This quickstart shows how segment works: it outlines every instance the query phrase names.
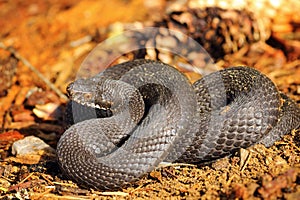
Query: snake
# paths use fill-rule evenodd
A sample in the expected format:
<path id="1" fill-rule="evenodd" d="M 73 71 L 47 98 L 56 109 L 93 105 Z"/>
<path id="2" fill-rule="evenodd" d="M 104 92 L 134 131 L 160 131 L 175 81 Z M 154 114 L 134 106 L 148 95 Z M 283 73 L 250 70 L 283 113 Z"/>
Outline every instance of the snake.
<path id="1" fill-rule="evenodd" d="M 133 183 L 154 169 L 163 161 L 172 162 L 181 162 L 195 164 L 207 163 L 229 155 L 241 148 L 246 148 L 257 143 L 261 143 L 270 146 L 283 135 L 292 131 L 300 126 L 300 109 L 296 103 L 287 96 L 279 91 L 273 82 L 265 75 L 253 68 L 244 66 L 239 66 L 222 69 L 204 76 L 192 84 L 185 75 L 170 65 L 157 61 L 142 59 L 138 59 L 115 65 L 92 77 L 78 79 L 70 84 L 67 89 L 70 100 L 67 117 L 73 122 L 62 135 L 57 145 L 57 154 L 58 162 L 65 175 L 84 187 L 92 188 L 100 190 L 111 190 L 125 187 Z"/>

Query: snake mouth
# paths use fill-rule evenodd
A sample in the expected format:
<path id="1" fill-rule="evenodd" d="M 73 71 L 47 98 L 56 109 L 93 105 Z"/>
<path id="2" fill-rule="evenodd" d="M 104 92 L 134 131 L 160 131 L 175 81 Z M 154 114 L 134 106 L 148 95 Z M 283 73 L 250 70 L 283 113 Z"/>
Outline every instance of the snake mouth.
<path id="1" fill-rule="evenodd" d="M 95 95 L 91 93 L 75 92 L 70 94 L 70 99 L 73 101 L 83 106 L 89 107 L 91 108 L 98 109 L 102 110 L 107 111 L 111 110 L 113 103 L 110 101 L 101 97 L 95 97 Z"/>
<path id="2" fill-rule="evenodd" d="M 92 108 L 104 110 L 109 110 L 111 107 L 112 103 L 108 100 L 99 97 L 91 92 L 78 91 L 70 90 L 68 93 L 69 99 L 79 104 Z"/>
<path id="3" fill-rule="evenodd" d="M 75 101 L 75 102 L 84 106 L 90 107 L 91 108 L 100 109 L 106 111 L 110 110 L 111 106 L 111 104 L 109 102 L 105 101 L 101 101 L 101 103 L 91 102 L 80 101 L 75 99 L 72 100 Z"/>

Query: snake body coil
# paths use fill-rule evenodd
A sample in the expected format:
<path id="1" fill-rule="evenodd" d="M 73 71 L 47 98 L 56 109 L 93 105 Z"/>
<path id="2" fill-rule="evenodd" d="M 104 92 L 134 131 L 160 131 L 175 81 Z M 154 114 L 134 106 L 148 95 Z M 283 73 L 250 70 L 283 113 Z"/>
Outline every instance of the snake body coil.
<path id="1" fill-rule="evenodd" d="M 162 161 L 171 161 L 197 163 L 205 162 L 226 156 L 240 148 L 245 148 L 259 142 L 270 146 L 284 134 L 300 126 L 300 109 L 296 104 L 284 95 L 279 93 L 272 81 L 254 69 L 246 67 L 237 67 L 225 69 L 206 76 L 191 85 L 185 76 L 174 68 L 160 62 L 145 60 L 136 60 L 114 66 L 94 77 L 85 80 L 80 79 L 71 84 L 68 88 L 71 101 L 69 115 L 73 122 L 77 122 L 65 131 L 60 140 L 57 147 L 58 161 L 63 171 L 71 178 L 82 185 L 98 189 L 110 189 L 122 187 L 136 180 L 146 173 L 152 170 Z"/>

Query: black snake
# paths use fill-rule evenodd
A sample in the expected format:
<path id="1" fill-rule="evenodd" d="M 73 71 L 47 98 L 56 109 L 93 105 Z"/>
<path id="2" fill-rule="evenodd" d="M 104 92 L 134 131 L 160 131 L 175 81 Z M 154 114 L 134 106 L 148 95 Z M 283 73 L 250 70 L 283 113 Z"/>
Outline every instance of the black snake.
<path id="1" fill-rule="evenodd" d="M 259 142 L 270 146 L 284 134 L 300 126 L 300 110 L 297 104 L 279 92 L 271 80 L 253 68 L 245 67 L 234 67 L 215 72 L 203 77 L 192 85 L 184 75 L 174 68 L 161 62 L 146 60 L 136 60 L 113 66 L 93 78 L 85 79 L 79 79 L 68 86 L 68 90 L 71 100 L 69 114 L 73 121 L 77 122 L 65 131 L 60 140 L 57 147 L 58 161 L 63 171 L 71 178 L 82 185 L 97 189 L 110 189 L 122 187 L 138 179 L 146 173 L 152 170 L 162 161 L 185 162 L 198 164 L 226 156 L 240 148 L 245 148 Z"/>

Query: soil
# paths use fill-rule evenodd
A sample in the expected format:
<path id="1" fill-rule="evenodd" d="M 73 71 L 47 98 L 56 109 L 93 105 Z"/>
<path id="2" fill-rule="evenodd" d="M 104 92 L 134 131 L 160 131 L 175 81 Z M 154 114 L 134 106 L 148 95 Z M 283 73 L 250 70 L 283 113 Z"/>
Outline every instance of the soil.
<path id="1" fill-rule="evenodd" d="M 75 77 L 74 71 L 78 68 L 85 57 L 97 44 L 109 36 L 101 31 L 113 24 L 118 25 L 125 23 L 149 21 L 159 18 L 163 13 L 167 2 L 162 0 L 155 1 L 151 4 L 141 0 L 131 1 L 126 0 L 96 1 L 87 0 L 75 1 L 69 0 L 27 1 L 16 0 L 12 1 L 0 1 L 0 40 L 3 45 L 0 50 L 0 59 L 18 59 L 16 71 L 13 75 L 11 86 L 0 99 L 0 199 L 7 199 L 300 199 L 300 130 L 294 130 L 268 149 L 262 145 L 256 145 L 247 149 L 242 149 L 229 157 L 224 158 L 208 165 L 198 166 L 183 164 L 172 164 L 156 169 L 131 186 L 117 191 L 96 191 L 78 186 L 61 173 L 54 154 L 45 152 L 37 155 L 18 157 L 12 154 L 12 144 L 16 141 L 30 135 L 39 137 L 55 149 L 58 140 L 64 130 L 62 120 L 67 99 L 65 97 L 66 87 Z M 267 43 L 259 42 L 237 52 L 226 56 L 217 63 L 220 67 L 226 67 L 234 65 L 248 65 L 257 69 L 272 79 L 280 90 L 284 92 L 300 105 L 300 54 L 299 23 L 294 23 L 294 29 L 278 33 L 274 32 Z M 58 95 L 45 80 L 50 81 L 56 89 L 63 93 Z M 29 67 L 28 63 L 36 69 L 43 77 Z"/>

